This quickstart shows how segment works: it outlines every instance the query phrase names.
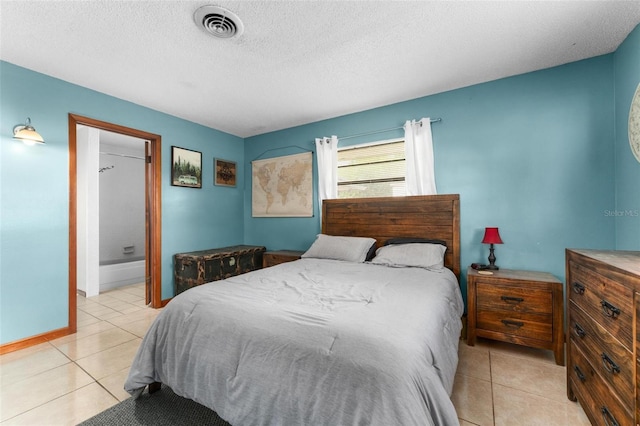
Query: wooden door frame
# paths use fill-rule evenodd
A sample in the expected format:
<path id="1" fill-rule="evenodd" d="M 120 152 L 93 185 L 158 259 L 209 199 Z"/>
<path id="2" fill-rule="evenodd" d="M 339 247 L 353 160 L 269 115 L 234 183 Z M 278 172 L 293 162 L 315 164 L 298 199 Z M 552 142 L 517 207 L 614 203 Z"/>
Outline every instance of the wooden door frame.
<path id="1" fill-rule="evenodd" d="M 148 140 L 151 146 L 151 161 L 146 163 L 150 168 L 151 178 L 149 182 L 150 204 L 149 221 L 148 226 L 149 232 L 145 232 L 146 245 L 150 247 L 151 297 L 151 308 L 162 308 L 161 291 L 161 153 L 161 136 L 143 131 L 106 122 L 69 113 L 69 177 L 70 186 L 69 201 L 69 333 L 75 333 L 77 329 L 77 188 L 77 125 L 84 125 L 102 130 Z"/>

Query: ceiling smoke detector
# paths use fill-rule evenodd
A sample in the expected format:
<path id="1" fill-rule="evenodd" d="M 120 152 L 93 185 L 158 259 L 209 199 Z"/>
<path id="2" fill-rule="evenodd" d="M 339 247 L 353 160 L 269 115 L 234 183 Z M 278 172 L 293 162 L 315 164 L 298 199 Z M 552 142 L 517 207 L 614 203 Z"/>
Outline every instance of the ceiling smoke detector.
<path id="1" fill-rule="evenodd" d="M 198 27 L 209 34 L 219 38 L 230 38 L 239 36 L 243 33 L 244 27 L 238 16 L 229 10 L 218 6 L 202 6 L 194 14 L 194 19 Z"/>

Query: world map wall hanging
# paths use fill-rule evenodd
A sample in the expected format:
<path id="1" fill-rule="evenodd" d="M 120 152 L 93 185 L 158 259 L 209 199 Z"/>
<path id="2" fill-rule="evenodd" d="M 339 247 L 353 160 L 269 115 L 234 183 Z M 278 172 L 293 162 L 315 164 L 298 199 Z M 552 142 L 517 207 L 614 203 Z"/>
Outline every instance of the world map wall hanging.
<path id="1" fill-rule="evenodd" d="M 252 217 L 313 217 L 312 152 L 298 154 L 252 161 Z"/>

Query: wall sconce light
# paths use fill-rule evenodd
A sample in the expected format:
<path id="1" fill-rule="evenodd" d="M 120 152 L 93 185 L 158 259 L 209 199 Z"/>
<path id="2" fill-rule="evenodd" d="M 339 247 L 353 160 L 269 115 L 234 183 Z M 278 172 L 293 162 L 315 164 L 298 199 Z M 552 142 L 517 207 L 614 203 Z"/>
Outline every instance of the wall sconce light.
<path id="1" fill-rule="evenodd" d="M 20 140 L 24 143 L 28 145 L 40 144 L 44 144 L 44 141 L 41 135 L 31 125 L 31 121 L 28 117 L 25 124 L 20 124 L 15 126 L 13 130 L 14 135 L 14 139 Z"/>
<path id="2" fill-rule="evenodd" d="M 499 267 L 495 265 L 496 258 L 494 254 L 494 244 L 503 244 L 497 227 L 487 227 L 482 241 L 483 244 L 490 244 L 490 254 L 488 258 L 490 264 L 485 269 L 492 270 L 499 270 Z"/>

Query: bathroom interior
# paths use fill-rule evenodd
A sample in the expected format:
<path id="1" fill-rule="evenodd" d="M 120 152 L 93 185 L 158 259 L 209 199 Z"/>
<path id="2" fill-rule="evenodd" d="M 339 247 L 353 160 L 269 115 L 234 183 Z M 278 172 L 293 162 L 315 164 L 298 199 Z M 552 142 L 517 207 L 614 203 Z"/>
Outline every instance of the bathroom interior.
<path id="1" fill-rule="evenodd" d="M 145 140 L 83 126 L 78 126 L 78 274 L 77 287 L 80 294 L 90 297 L 118 287 L 145 282 Z"/>

